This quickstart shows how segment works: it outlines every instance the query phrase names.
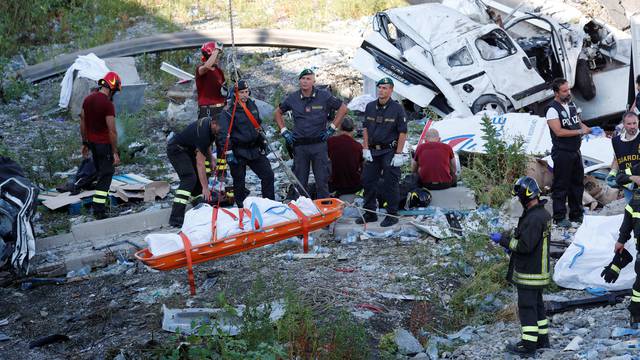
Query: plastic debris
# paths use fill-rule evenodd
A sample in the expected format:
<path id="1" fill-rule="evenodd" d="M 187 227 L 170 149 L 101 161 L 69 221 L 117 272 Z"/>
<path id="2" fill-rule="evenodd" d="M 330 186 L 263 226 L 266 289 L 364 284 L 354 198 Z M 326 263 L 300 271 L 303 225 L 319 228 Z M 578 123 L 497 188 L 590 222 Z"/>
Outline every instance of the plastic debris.
<path id="1" fill-rule="evenodd" d="M 580 345 L 583 341 L 583 338 L 579 336 L 575 336 L 571 341 L 564 349 L 563 351 L 576 351 L 580 350 Z"/>
<path id="2" fill-rule="evenodd" d="M 91 271 L 91 267 L 90 265 L 86 265 L 78 269 L 69 271 L 66 276 L 68 278 L 78 277 L 83 276 L 87 276 Z"/>
<path id="3" fill-rule="evenodd" d="M 611 337 L 615 338 L 616 337 L 621 337 L 631 335 L 633 336 L 640 335 L 640 329 L 634 329 L 628 328 L 616 327 L 612 330 Z"/>

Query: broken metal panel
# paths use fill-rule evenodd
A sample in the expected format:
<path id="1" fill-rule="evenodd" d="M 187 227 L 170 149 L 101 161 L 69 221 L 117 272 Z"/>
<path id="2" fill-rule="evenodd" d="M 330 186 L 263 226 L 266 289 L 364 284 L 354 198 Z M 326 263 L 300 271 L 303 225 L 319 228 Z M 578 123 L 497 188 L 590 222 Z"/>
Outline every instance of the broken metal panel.
<path id="1" fill-rule="evenodd" d="M 160 69 L 161 70 L 166 72 L 177 77 L 182 80 L 191 80 L 196 79 L 194 75 L 185 71 L 165 62 L 162 62 Z"/>

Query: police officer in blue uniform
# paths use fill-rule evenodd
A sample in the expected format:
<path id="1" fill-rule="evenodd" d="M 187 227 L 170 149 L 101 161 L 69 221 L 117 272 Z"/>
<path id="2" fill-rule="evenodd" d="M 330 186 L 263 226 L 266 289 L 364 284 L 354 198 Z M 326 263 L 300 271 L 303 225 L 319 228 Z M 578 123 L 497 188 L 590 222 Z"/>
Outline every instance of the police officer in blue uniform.
<path id="1" fill-rule="evenodd" d="M 570 227 L 572 222 L 581 223 L 583 218 L 582 198 L 584 189 L 583 181 L 584 171 L 580 150 L 582 135 L 591 133 L 591 129 L 582 122 L 576 106 L 571 100 L 571 95 L 569 85 L 566 79 L 559 78 L 554 80 L 552 85 L 555 96 L 551 102 L 546 114 L 547 123 L 549 127 L 552 140 L 552 149 L 551 154 L 554 165 L 554 175 L 552 187 L 553 213 L 553 220 L 556 225 L 564 227 Z M 566 204 L 568 198 L 569 208 L 569 220 L 566 219 Z"/>
<path id="2" fill-rule="evenodd" d="M 315 73 L 310 69 L 304 69 L 299 75 L 299 81 L 300 89 L 288 95 L 275 111 L 274 117 L 286 142 L 294 147 L 294 174 L 309 193 L 308 180 L 310 168 L 312 168 L 316 184 L 318 198 L 329 198 L 329 189 L 328 184 L 330 173 L 330 165 L 327 147 L 327 139 L 337 130 L 348 111 L 346 105 L 329 92 L 315 87 Z M 287 129 L 282 115 L 288 111 L 292 112 L 294 124 L 293 130 Z M 336 113 L 335 118 L 328 128 L 329 114 L 335 109 Z"/>
<path id="3" fill-rule="evenodd" d="M 384 78 L 377 82 L 377 93 L 378 99 L 367 104 L 364 114 L 363 149 L 363 157 L 365 161 L 363 172 L 364 200 L 364 209 L 376 211 L 376 195 L 378 179 L 382 177 L 384 182 L 385 196 L 387 203 L 387 213 L 393 216 L 386 216 L 380 225 L 384 227 L 395 225 L 399 221 L 395 216 L 398 210 L 399 196 L 399 183 L 401 172 L 400 168 L 406 160 L 402 154 L 407 132 L 406 116 L 403 107 L 397 102 L 391 99 L 394 86 L 392 79 Z M 377 214 L 367 211 L 363 216 L 364 220 L 358 218 L 357 223 L 377 221 Z"/>
<path id="4" fill-rule="evenodd" d="M 266 145 L 264 137 L 257 131 L 241 103 L 244 104 L 258 124 L 262 122 L 260 118 L 258 109 L 254 101 L 250 97 L 250 90 L 245 80 L 239 80 L 238 85 L 239 102 L 236 107 L 226 155 L 226 162 L 229 166 L 233 182 L 235 201 L 238 207 L 243 207 L 243 202 L 247 195 L 245 185 L 246 170 L 247 166 L 260 178 L 262 197 L 275 200 L 274 181 L 274 174 L 266 155 Z M 231 123 L 233 102 L 231 101 L 229 105 L 219 116 L 218 122 L 220 127 L 217 140 L 219 148 L 224 148 L 229 127 Z"/>

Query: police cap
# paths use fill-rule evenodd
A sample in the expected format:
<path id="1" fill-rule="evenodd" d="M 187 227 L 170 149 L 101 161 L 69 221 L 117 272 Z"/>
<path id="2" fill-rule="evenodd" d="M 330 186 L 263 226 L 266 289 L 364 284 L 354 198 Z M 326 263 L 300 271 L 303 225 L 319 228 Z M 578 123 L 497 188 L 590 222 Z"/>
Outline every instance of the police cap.
<path id="1" fill-rule="evenodd" d="M 376 84 L 376 86 L 388 84 L 389 85 L 394 86 L 394 83 L 392 79 L 388 77 L 387 77 L 380 79 Z"/>
<path id="2" fill-rule="evenodd" d="M 306 75 L 315 75 L 315 74 L 313 70 L 309 68 L 305 68 L 307 69 L 302 70 L 299 75 L 299 79 Z"/>

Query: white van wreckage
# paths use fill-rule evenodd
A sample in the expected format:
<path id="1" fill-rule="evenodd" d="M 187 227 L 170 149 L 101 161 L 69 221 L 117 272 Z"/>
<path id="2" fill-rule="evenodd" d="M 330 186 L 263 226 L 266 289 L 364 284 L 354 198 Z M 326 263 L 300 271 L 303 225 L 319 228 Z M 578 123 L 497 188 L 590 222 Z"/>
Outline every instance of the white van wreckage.
<path id="1" fill-rule="evenodd" d="M 459 116 L 468 116 L 484 110 L 491 110 L 500 113 L 525 109 L 541 115 L 548 100 L 554 96 L 550 85 L 554 78 L 565 77 L 574 91 L 574 101 L 582 110 L 583 120 L 615 118 L 627 108 L 629 96 L 633 94 L 630 72 L 632 39 L 630 35 L 595 19 L 585 16 L 575 9 L 564 5 L 548 5 L 537 12 L 523 12 L 492 1 L 468 0 L 445 0 L 443 4 L 426 4 L 388 10 L 375 15 L 373 19 L 373 32 L 365 38 L 351 65 L 365 76 L 365 92 L 375 91 L 371 80 L 389 76 L 396 80 L 395 93 L 420 108 L 429 108 L 442 116 L 453 113 Z"/>

